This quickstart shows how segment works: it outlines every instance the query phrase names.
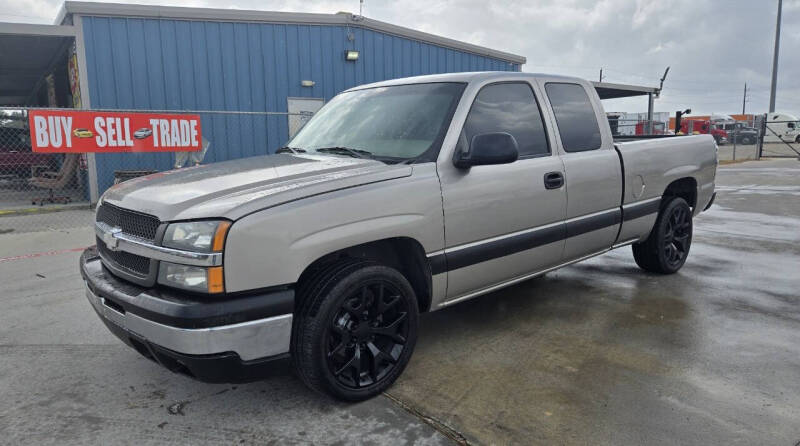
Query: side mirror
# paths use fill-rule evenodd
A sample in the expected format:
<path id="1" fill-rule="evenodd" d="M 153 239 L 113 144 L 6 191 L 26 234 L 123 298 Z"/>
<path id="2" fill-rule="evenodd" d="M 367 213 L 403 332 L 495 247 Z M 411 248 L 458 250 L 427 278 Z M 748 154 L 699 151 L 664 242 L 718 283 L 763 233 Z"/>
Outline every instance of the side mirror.
<path id="1" fill-rule="evenodd" d="M 495 132 L 474 135 L 467 151 L 458 152 L 454 158 L 454 165 L 459 168 L 467 168 L 479 165 L 491 165 L 512 163 L 518 159 L 518 145 L 516 140 L 511 134 L 503 132 Z"/>

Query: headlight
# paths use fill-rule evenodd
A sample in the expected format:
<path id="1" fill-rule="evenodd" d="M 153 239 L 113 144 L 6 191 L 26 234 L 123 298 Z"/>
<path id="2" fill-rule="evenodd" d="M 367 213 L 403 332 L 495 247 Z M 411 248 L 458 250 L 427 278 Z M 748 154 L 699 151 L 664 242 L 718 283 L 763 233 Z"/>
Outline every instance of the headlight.
<path id="1" fill-rule="evenodd" d="M 163 261 L 159 265 L 158 283 L 165 285 L 203 293 L 219 293 L 224 292 L 223 273 L 223 267 L 211 267 L 209 268 L 176 264 Z"/>
<path id="2" fill-rule="evenodd" d="M 230 225 L 229 221 L 197 221 L 193 222 L 173 223 L 168 226 L 163 239 L 163 246 L 172 248 L 198 252 L 204 252 L 221 251 L 224 247 L 225 236 Z"/>
<path id="3" fill-rule="evenodd" d="M 221 221 L 204 221 L 173 223 L 168 226 L 165 232 L 162 245 L 171 248 L 195 252 L 223 252 L 226 235 L 231 223 L 227 221 Z M 224 293 L 224 275 L 222 266 L 208 267 L 193 266 L 161 261 L 159 266 L 158 283 L 169 286 L 204 293 Z"/>

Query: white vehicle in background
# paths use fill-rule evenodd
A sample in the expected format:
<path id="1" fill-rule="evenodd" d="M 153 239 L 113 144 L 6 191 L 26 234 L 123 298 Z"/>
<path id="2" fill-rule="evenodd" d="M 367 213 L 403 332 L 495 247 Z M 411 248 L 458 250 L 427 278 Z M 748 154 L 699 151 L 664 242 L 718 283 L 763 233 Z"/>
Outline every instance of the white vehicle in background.
<path id="1" fill-rule="evenodd" d="M 767 114 L 767 129 L 764 138 L 764 142 L 795 142 L 800 143 L 800 121 L 797 116 L 789 114 L 777 112 Z"/>

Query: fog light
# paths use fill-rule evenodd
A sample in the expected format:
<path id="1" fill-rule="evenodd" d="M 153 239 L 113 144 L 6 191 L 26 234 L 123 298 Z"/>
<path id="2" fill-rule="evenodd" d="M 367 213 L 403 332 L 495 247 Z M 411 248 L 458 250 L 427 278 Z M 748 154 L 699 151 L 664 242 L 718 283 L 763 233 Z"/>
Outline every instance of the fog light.
<path id="1" fill-rule="evenodd" d="M 208 268 L 177 264 L 161 261 L 159 269 L 158 281 L 160 284 L 188 290 L 205 293 L 220 293 L 224 292 L 223 271 L 223 267 L 214 267 Z"/>

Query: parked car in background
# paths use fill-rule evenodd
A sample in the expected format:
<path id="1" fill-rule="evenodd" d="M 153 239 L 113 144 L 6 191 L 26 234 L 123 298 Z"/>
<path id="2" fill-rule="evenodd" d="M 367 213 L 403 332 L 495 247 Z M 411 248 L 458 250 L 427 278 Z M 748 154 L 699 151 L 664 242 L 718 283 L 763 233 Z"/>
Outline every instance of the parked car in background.
<path id="1" fill-rule="evenodd" d="M 750 145 L 756 143 L 758 139 L 759 131 L 752 127 L 746 125 L 745 123 L 733 121 L 734 122 L 718 122 L 714 124 L 714 128 L 724 130 L 727 134 L 728 141 L 740 144 Z"/>
<path id="2" fill-rule="evenodd" d="M 351 88 L 330 100 L 278 154 L 231 161 L 136 178 L 111 187 L 98 202 L 95 229 L 97 245 L 82 253 L 80 267 L 90 304 L 112 332 L 143 355 L 173 371 L 206 381 L 224 382 L 261 377 L 278 361 L 290 359 L 299 377 L 312 388 L 345 400 L 361 400 L 384 392 L 402 372 L 411 357 L 418 334 L 419 313 L 447 307 L 629 244 L 636 263 L 644 270 L 665 275 L 677 272 L 687 259 L 692 239 L 692 219 L 713 203 L 717 162 L 716 144 L 708 134 L 615 142 L 594 85 L 573 77 L 507 72 L 446 74 L 400 79 Z"/>
<path id="3" fill-rule="evenodd" d="M 769 113 L 767 117 L 766 131 L 764 137 L 764 142 L 795 142 L 800 143 L 800 123 L 795 115 L 784 113 Z"/>
<path id="4" fill-rule="evenodd" d="M 52 154 L 40 153 L 32 153 L 28 129 L 13 127 L 0 127 L 0 175 L 13 175 L 22 178 L 29 178 L 34 175 L 37 170 L 44 171 L 56 169 L 58 165 L 56 157 Z"/>
<path id="5" fill-rule="evenodd" d="M 701 120 L 688 118 L 684 118 L 681 122 L 681 131 L 684 135 L 701 134 L 711 134 L 718 145 L 728 142 L 728 133 L 724 130 L 715 128 L 709 120 Z"/>

